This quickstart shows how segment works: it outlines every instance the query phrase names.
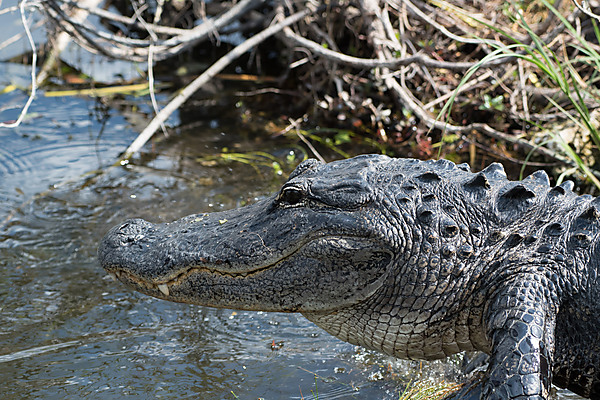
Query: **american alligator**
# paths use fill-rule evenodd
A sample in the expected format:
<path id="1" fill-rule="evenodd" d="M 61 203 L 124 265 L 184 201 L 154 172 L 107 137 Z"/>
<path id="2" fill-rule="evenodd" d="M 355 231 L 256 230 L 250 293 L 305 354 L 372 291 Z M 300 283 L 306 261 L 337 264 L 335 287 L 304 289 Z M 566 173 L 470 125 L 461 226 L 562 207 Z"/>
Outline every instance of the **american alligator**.
<path id="1" fill-rule="evenodd" d="M 439 359 L 464 350 L 480 350 L 491 355 L 481 397 L 485 399 L 549 399 L 551 382 L 586 397 L 600 400 L 600 200 L 587 195 L 577 196 L 570 181 L 551 188 L 547 174 L 539 170 L 520 182 L 508 180 L 501 164 L 495 163 L 476 174 L 465 164 L 456 165 L 448 160 L 423 161 L 368 155 L 324 164 L 310 158 L 299 165 L 279 192 L 255 204 L 229 211 L 195 214 L 167 224 L 154 224 L 135 218 L 111 229 L 98 248 L 101 265 L 121 281 L 142 293 L 168 300 L 222 308 L 270 311 L 298 312 L 341 340 L 406 359 Z"/>

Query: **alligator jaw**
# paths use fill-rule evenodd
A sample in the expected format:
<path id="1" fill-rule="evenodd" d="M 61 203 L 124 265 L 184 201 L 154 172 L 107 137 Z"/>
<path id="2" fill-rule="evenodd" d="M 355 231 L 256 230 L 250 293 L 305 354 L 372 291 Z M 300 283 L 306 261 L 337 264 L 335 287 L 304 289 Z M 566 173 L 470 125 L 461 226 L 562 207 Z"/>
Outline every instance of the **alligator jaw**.
<path id="1" fill-rule="evenodd" d="M 192 266 L 184 268 L 170 278 L 158 280 L 146 279 L 124 269 L 114 265 L 103 266 L 113 281 L 119 281 L 136 290 L 149 295 L 166 300 L 175 301 L 182 301 L 177 298 L 178 287 L 192 276 L 198 274 L 203 274 L 207 276 L 214 275 L 228 278 L 229 279 L 243 279 L 252 274 L 255 274 L 267 269 L 275 266 L 269 265 L 264 267 L 254 268 L 248 272 L 228 273 L 200 266 Z M 189 301 L 183 300 L 183 302 L 191 302 Z"/>
<path id="2" fill-rule="evenodd" d="M 274 239 L 262 238 L 259 249 L 246 249 L 246 254 L 264 249 L 269 256 L 245 257 L 242 264 L 220 256 L 229 254 L 225 245 L 213 247 L 201 245 L 196 253 L 202 255 L 195 257 L 184 255 L 174 261 L 169 240 L 171 233 L 165 234 L 162 227 L 153 225 L 141 220 L 133 220 L 123 225 L 137 237 L 137 243 L 130 240 L 131 232 L 123 239 L 119 231 L 122 227 L 115 227 L 103 241 L 99 250 L 100 261 L 105 270 L 133 289 L 154 297 L 172 301 L 215 307 L 262 311 L 303 312 L 321 312 L 355 304 L 369 297 L 380 287 L 387 276 L 385 272 L 391 264 L 392 253 L 375 240 L 351 235 L 325 236 L 321 233 L 296 235 L 295 240 L 287 243 L 287 248 L 277 251 L 279 236 Z M 168 225 L 166 232 L 173 232 L 173 227 Z M 226 232 L 225 236 L 234 243 L 236 238 L 231 240 Z M 330 297 L 322 297 L 325 291 Z M 243 250 L 234 249 L 238 254 Z"/>
<path id="3" fill-rule="evenodd" d="M 137 290 L 150 295 L 168 300 L 171 292 L 169 288 L 174 282 L 170 282 L 154 283 L 140 278 L 128 272 L 110 267 L 105 267 L 110 277 L 115 281 L 119 281 Z"/>

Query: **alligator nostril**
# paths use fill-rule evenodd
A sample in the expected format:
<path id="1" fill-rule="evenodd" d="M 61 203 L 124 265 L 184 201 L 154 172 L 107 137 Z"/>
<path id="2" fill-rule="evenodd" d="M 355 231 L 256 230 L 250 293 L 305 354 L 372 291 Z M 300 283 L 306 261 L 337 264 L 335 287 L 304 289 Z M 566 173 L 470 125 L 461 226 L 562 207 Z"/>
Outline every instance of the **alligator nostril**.
<path id="1" fill-rule="evenodd" d="M 135 258 L 144 251 L 155 238 L 157 229 L 156 225 L 141 219 L 129 219 L 113 227 L 106 235 L 100 244 L 98 251 L 98 257 L 103 267 L 111 269 L 109 272 L 115 272 L 113 267 L 121 265 L 127 257 Z"/>
<path id="2" fill-rule="evenodd" d="M 148 234 L 151 229 L 152 224 L 142 219 L 132 219 L 126 221 L 115 229 L 115 238 L 123 245 L 129 245 L 142 239 Z"/>

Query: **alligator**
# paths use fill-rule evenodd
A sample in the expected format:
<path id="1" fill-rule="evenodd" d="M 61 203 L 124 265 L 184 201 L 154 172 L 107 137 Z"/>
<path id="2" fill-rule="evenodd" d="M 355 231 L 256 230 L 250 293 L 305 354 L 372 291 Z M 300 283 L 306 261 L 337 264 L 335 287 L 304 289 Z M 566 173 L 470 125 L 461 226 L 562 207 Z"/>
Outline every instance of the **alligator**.
<path id="1" fill-rule="evenodd" d="M 341 340 L 405 359 L 431 360 L 470 350 L 479 350 L 491 355 L 481 390 L 482 399 L 550 399 L 552 383 L 588 398 L 600 399 L 600 200 L 588 195 L 575 195 L 571 181 L 552 187 L 547 174 L 540 170 L 520 181 L 510 181 L 500 163 L 494 163 L 477 173 L 466 164 L 457 165 L 447 160 L 396 159 L 381 155 L 365 155 L 324 164 L 311 158 L 301 163 L 278 192 L 254 204 L 227 211 L 191 215 L 170 223 L 153 224 L 141 219 L 131 219 L 111 229 L 99 245 L 99 261 L 106 271 L 133 289 L 161 299 L 221 308 L 299 313 Z"/>

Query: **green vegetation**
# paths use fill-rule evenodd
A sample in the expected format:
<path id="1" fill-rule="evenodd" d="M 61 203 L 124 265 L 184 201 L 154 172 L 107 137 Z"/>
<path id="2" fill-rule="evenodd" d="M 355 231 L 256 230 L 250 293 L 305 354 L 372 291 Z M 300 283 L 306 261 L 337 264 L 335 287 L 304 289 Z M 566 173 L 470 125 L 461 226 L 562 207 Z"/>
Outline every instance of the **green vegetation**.
<path id="1" fill-rule="evenodd" d="M 559 20 L 574 41 L 561 47 L 562 55 L 533 30 L 523 15 L 524 11 L 521 5 L 513 3 L 511 7 L 504 7 L 504 12 L 527 34 L 528 42 L 520 40 L 507 30 L 474 17 L 473 21 L 494 31 L 513 44 L 504 46 L 497 43 L 490 43 L 496 49 L 467 71 L 453 94 L 440 112 L 440 116 L 445 115 L 449 120 L 452 107 L 461 88 L 469 83 L 476 72 L 484 65 L 502 60 L 518 59 L 535 67 L 536 80 L 543 81 L 546 85 L 559 89 L 562 97 L 567 100 L 566 104 L 561 104 L 549 95 L 545 95 L 546 100 L 576 126 L 592 138 L 589 144 L 600 148 L 600 132 L 588 106 L 590 99 L 599 99 L 595 84 L 600 80 L 600 53 L 596 50 L 597 44 L 592 45 L 587 39 L 580 35 L 577 29 L 555 8 L 545 0 L 541 0 L 541 4 Z M 563 153 L 596 187 L 600 188 L 600 182 L 572 144 L 567 142 L 551 123 L 543 125 L 530 120 L 525 122 L 535 126 L 560 147 Z M 502 96 L 492 97 L 485 93 L 482 109 L 490 109 L 503 110 Z M 596 41 L 600 41 L 600 32 L 596 21 L 592 19 Z M 581 76 L 582 72 L 588 74 L 588 78 L 584 80 Z M 546 145 L 549 141 L 545 141 L 537 146 Z"/>
<path id="2" fill-rule="evenodd" d="M 399 395 L 399 400 L 439 400 L 443 399 L 460 388 L 460 384 L 445 382 L 444 381 L 436 382 L 425 380 L 418 381 L 409 383 L 403 392 Z"/>
<path id="3" fill-rule="evenodd" d="M 288 171 L 294 167 L 298 162 L 296 159 L 296 154 L 291 151 L 285 159 L 281 159 L 269 153 L 263 151 L 243 152 L 229 152 L 228 149 L 223 149 L 223 151 L 212 156 L 209 156 L 197 158 L 197 162 L 204 163 L 215 161 L 237 162 L 251 166 L 257 174 L 260 174 L 260 167 L 266 167 L 272 169 L 273 173 L 278 176 L 284 174 L 284 170 Z M 307 158 L 306 154 L 302 150 L 299 154 L 303 154 L 301 161 Z"/>

